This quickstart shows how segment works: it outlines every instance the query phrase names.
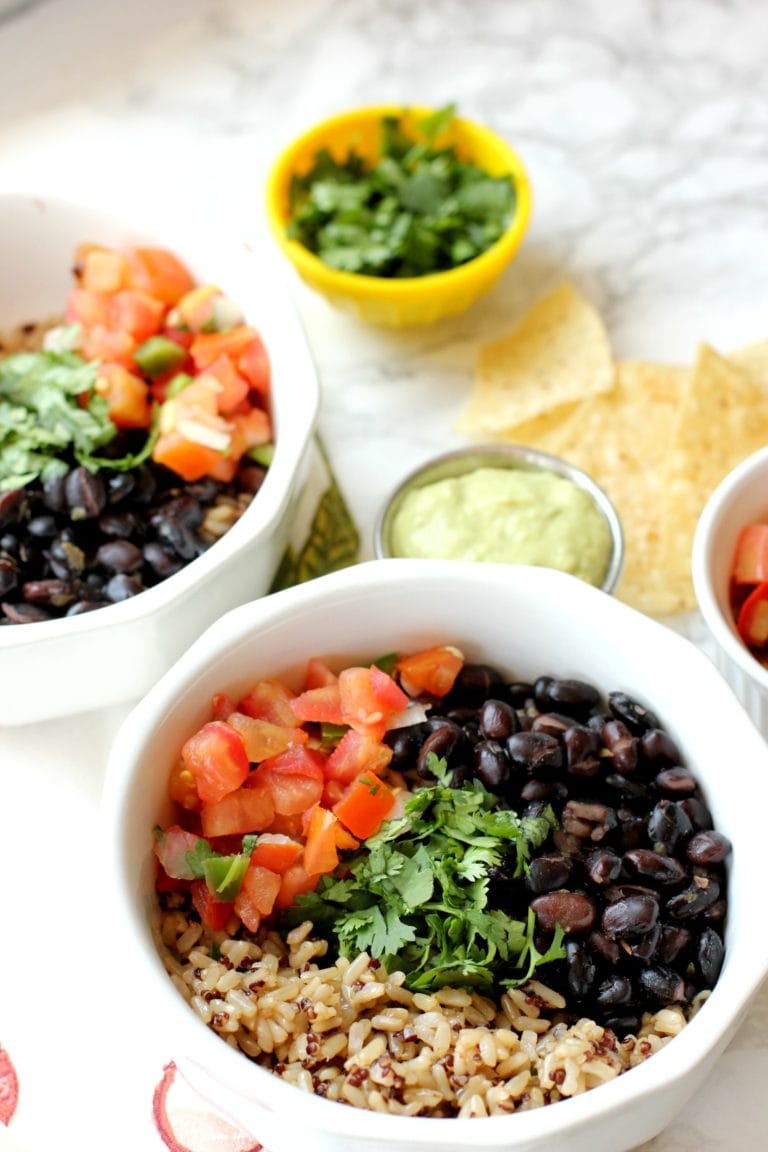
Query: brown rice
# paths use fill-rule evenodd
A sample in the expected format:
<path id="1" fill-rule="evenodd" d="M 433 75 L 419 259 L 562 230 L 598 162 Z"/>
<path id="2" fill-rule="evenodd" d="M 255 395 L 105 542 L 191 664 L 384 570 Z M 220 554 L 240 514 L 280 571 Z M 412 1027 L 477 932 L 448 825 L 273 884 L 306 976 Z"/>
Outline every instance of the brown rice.
<path id="1" fill-rule="evenodd" d="M 284 936 L 264 929 L 254 938 L 236 938 L 208 931 L 185 914 L 183 899 L 169 896 L 158 926 L 159 946 L 174 985 L 208 1026 L 255 1062 L 305 1091 L 368 1110 L 406 1115 L 480 1117 L 533 1108 L 581 1093 L 612 1079 L 654 1054 L 685 1027 L 686 1016 L 678 1006 L 645 1015 L 639 1032 L 620 1041 L 613 1032 L 586 1018 L 569 1024 L 564 1017 L 565 1001 L 558 993 L 535 980 L 504 993 L 498 1003 L 469 989 L 450 986 L 429 994 L 408 992 L 403 972 L 388 973 L 379 962 L 365 954 L 322 966 L 328 942 L 313 938 L 309 920 Z"/>

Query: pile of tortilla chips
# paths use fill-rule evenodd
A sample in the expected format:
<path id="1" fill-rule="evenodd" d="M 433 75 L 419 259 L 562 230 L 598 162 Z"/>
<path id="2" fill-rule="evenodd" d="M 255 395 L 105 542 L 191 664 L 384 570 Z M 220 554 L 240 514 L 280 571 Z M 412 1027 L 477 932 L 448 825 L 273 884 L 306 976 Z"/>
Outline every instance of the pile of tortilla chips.
<path id="1" fill-rule="evenodd" d="M 614 360 L 604 326 L 597 312 L 571 285 L 564 284 L 536 303 L 510 334 L 482 348 L 470 399 L 456 429 L 478 440 L 505 440 L 534 446 L 567 459 L 588 472 L 611 496 L 623 524 L 626 549 L 624 568 L 616 595 L 648 615 L 663 617 L 693 610 L 696 606 L 691 579 L 691 547 L 697 520 L 711 491 L 738 462 L 768 442 L 768 343 L 756 344 L 724 356 L 702 343 L 692 367 Z"/>

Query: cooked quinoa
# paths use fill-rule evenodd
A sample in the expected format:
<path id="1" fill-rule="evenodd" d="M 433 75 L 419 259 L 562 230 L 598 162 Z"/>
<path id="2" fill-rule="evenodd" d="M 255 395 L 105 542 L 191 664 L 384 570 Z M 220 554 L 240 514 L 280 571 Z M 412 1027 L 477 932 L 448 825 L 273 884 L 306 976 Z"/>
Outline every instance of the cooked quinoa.
<path id="1" fill-rule="evenodd" d="M 497 1002 L 466 988 L 445 987 L 429 995 L 406 990 L 404 972 L 389 972 L 366 953 L 323 966 L 329 943 L 313 937 L 309 920 L 282 937 L 277 931 L 263 929 L 254 937 L 236 938 L 209 931 L 185 911 L 183 897 L 166 896 L 158 927 L 160 952 L 173 982 L 201 1019 L 226 1041 L 255 1062 L 303 1090 L 369 1110 L 403 1115 L 482 1117 L 538 1107 L 588 1090 L 643 1062 L 676 1036 L 686 1024 L 686 1014 L 675 1005 L 644 1016 L 638 1033 L 619 1040 L 612 1031 L 587 1018 L 568 1023 L 563 996 L 535 980 L 504 993 Z"/>

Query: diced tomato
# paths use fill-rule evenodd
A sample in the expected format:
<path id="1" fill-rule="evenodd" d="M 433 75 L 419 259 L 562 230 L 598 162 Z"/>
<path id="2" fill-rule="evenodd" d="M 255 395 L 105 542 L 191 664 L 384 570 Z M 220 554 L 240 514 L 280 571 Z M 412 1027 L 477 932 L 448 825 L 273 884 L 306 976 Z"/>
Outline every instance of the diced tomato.
<path id="1" fill-rule="evenodd" d="M 213 325 L 214 317 L 214 301 L 221 291 L 213 284 L 205 284 L 194 288 L 177 301 L 172 320 L 187 329 L 192 333 L 199 333 Z"/>
<path id="2" fill-rule="evenodd" d="M 302 812 L 319 801 L 322 794 L 324 781 L 324 759 L 320 753 L 305 746 L 299 746 L 288 750 L 263 762 L 255 771 L 257 781 L 270 789 L 276 813 L 291 815 Z"/>
<path id="3" fill-rule="evenodd" d="M 371 665 L 370 672 L 371 686 L 375 697 L 390 714 L 397 714 L 407 707 L 409 700 L 408 696 L 393 678 L 375 665 Z"/>
<path id="4" fill-rule="evenodd" d="M 308 823 L 306 843 L 304 850 L 304 868 L 309 875 L 331 872 L 337 865 L 339 861 L 335 828 L 339 821 L 335 815 L 318 804 L 313 809 Z"/>
<path id="5" fill-rule="evenodd" d="M 732 568 L 732 579 L 738 584 L 755 584 L 768 581 L 768 523 L 753 523 L 742 528 L 737 539 Z"/>
<path id="6" fill-rule="evenodd" d="M 110 327 L 127 332 L 140 344 L 159 331 L 166 308 L 162 302 L 142 292 L 125 290 L 117 292 L 112 298 L 110 309 Z"/>
<path id="7" fill-rule="evenodd" d="M 330 780 L 336 780 L 347 784 L 363 771 L 379 775 L 386 767 L 392 759 L 392 748 L 369 735 L 350 728 L 329 755 L 325 768 L 326 778 Z"/>
<path id="8" fill-rule="evenodd" d="M 191 895 L 193 904 L 203 924 L 212 931 L 224 931 L 228 925 L 234 910 L 234 902 L 216 901 L 204 879 L 194 879 L 191 884 Z"/>
<path id="9" fill-rule="evenodd" d="M 741 637 L 748 646 L 755 648 L 762 648 L 768 644 L 768 582 L 762 582 L 756 586 L 744 602 L 738 615 L 737 628 Z"/>
<path id="10" fill-rule="evenodd" d="M 400 658 L 395 665 L 401 687 L 412 697 L 423 693 L 438 697 L 444 697 L 451 689 L 464 663 L 464 656 L 457 648 L 446 646 L 437 646 Z"/>
<path id="11" fill-rule="evenodd" d="M 248 345 L 252 343 L 257 334 L 249 325 L 242 324 L 223 332 L 201 333 L 195 336 L 190 349 L 193 361 L 198 371 L 203 371 L 210 367 L 216 359 L 223 355 L 231 357 L 236 364 Z"/>
<path id="12" fill-rule="evenodd" d="M 98 360 L 104 363 L 111 362 L 120 364 L 129 369 L 134 368 L 133 355 L 138 342 L 127 332 L 118 330 L 99 324 L 95 324 L 89 328 L 84 329 L 80 346 L 80 351 L 85 359 L 92 361 Z"/>
<path id="13" fill-rule="evenodd" d="M 351 667 L 343 670 L 339 676 L 339 687 L 343 722 L 360 731 L 371 735 L 376 739 L 381 739 L 387 728 L 388 712 L 374 690 L 370 669 L 362 667 Z"/>
<path id="14" fill-rule="evenodd" d="M 154 297 L 167 305 L 174 305 L 188 292 L 195 287 L 194 281 L 189 271 L 174 254 L 162 248 L 150 247 L 137 247 L 126 254 L 126 271 L 125 280 L 126 286 Z"/>
<path id="15" fill-rule="evenodd" d="M 240 352 L 237 358 L 237 367 L 240 373 L 244 376 L 251 386 L 265 396 L 269 394 L 271 372 L 269 359 L 264 345 L 260 337 L 254 334 L 251 340 Z"/>
<path id="16" fill-rule="evenodd" d="M 335 804 L 341 800 L 346 790 L 349 781 L 344 781 L 333 778 L 327 778 L 325 782 L 320 802 L 325 807 L 332 810 Z"/>
<path id="17" fill-rule="evenodd" d="M 110 304 L 112 297 L 106 293 L 75 287 L 70 290 L 67 299 L 65 318 L 68 323 L 79 323 L 86 327 L 97 325 L 108 327 L 110 319 Z"/>
<path id="18" fill-rule="evenodd" d="M 252 787 L 244 786 L 229 793 L 215 803 L 202 804 L 201 813 L 202 830 L 205 837 L 209 837 L 265 831 L 271 826 L 275 808 L 271 791 L 265 787 Z"/>
<path id="19" fill-rule="evenodd" d="M 294 717 L 301 722 L 316 722 L 340 725 L 344 723 L 342 712 L 341 695 L 338 681 L 320 687 L 310 688 L 293 699 L 290 704 Z"/>
<path id="20" fill-rule="evenodd" d="M 243 740 L 240 734 L 226 722 L 213 720 L 207 723 L 185 742 L 182 749 L 182 758 L 184 765 L 194 776 L 200 797 L 204 804 L 215 803 L 239 787 L 249 774 L 250 767 Z"/>
<path id="21" fill-rule="evenodd" d="M 248 396 L 250 389 L 250 384 L 237 370 L 229 356 L 221 355 L 210 364 L 206 371 L 218 381 L 221 387 L 218 397 L 218 410 L 226 414 L 235 410 Z"/>
<path id="22" fill-rule="evenodd" d="M 169 876 L 162 867 L 159 861 L 156 861 L 155 878 L 155 888 L 159 893 L 184 892 L 190 890 L 190 881 L 174 878 Z"/>
<path id="23" fill-rule="evenodd" d="M 302 845 L 299 841 L 284 834 L 269 832 L 264 832 L 259 837 L 251 855 L 251 861 L 276 873 L 281 874 L 297 862 L 302 852 Z"/>
<path id="24" fill-rule="evenodd" d="M 338 683 L 338 676 L 329 666 L 325 661 L 319 658 L 310 658 L 307 664 L 304 679 L 303 690 L 307 691 L 311 689 Z"/>
<path id="25" fill-rule="evenodd" d="M 79 272 L 79 281 L 84 290 L 111 294 L 120 290 L 126 282 L 127 264 L 125 256 L 121 253 L 113 250 L 92 245 L 88 250 L 78 249 L 76 256 L 76 266 Z"/>
<path id="26" fill-rule="evenodd" d="M 153 459 L 175 472 L 183 479 L 189 482 L 197 480 L 208 474 L 221 458 L 221 454 L 217 450 L 187 439 L 178 432 L 173 431 L 159 436 L 152 453 Z"/>
<path id="27" fill-rule="evenodd" d="M 290 727 L 274 724 L 269 721 L 251 717 L 234 711 L 228 718 L 227 722 L 242 736 L 249 761 L 256 763 L 266 760 L 298 745 L 305 744 L 308 739 L 308 733 L 300 727 Z"/>
<path id="28" fill-rule="evenodd" d="M 394 793 L 385 782 L 372 774 L 363 773 L 349 785 L 341 800 L 334 805 L 333 812 L 347 829 L 356 837 L 362 840 L 374 834 L 392 810 L 395 800 Z"/>
<path id="29" fill-rule="evenodd" d="M 255 863 L 251 859 L 234 902 L 235 910 L 247 928 L 254 932 L 258 930 L 262 916 L 269 916 L 272 911 L 281 886 L 281 878 L 275 872 Z"/>
<path id="30" fill-rule="evenodd" d="M 319 874 L 309 875 L 301 863 L 298 863 L 282 874 L 280 888 L 275 903 L 275 908 L 284 909 L 290 907 L 295 901 L 296 896 L 314 890 L 317 886 L 320 878 Z"/>
<path id="31" fill-rule="evenodd" d="M 238 458 L 252 448 L 270 443 L 273 438 L 272 424 L 268 413 L 260 408 L 254 407 L 243 413 L 237 412 L 232 414 L 233 431 L 231 452 Z"/>
<path id="32" fill-rule="evenodd" d="M 266 679 L 253 684 L 247 693 L 237 703 L 237 711 L 252 717 L 291 727 L 296 724 L 296 717 L 290 706 L 295 694 L 281 682 L 275 679 Z"/>
<path id="33" fill-rule="evenodd" d="M 154 844 L 154 852 L 165 873 L 171 878 L 190 880 L 194 878 L 194 874 L 187 861 L 187 854 L 195 850 L 200 838 L 197 834 L 188 831 L 175 824 L 165 829 L 156 836 Z"/>
<path id="34" fill-rule="evenodd" d="M 148 388 L 144 380 L 119 363 L 106 363 L 101 365 L 94 388 L 95 392 L 106 400 L 109 416 L 115 425 L 121 428 L 145 428 L 149 426 L 151 418 L 151 408 Z"/>
<path id="35" fill-rule="evenodd" d="M 201 803 L 197 788 L 195 777 L 185 765 L 183 760 L 179 760 L 172 769 L 169 777 L 168 792 L 171 799 L 185 810 L 194 812 L 199 811 Z"/>
<path id="36" fill-rule="evenodd" d="M 269 829 L 270 833 L 285 835 L 293 839 L 297 839 L 303 843 L 304 833 L 302 822 L 302 812 L 290 814 L 286 814 L 275 812 L 274 816 Z"/>
<path id="37" fill-rule="evenodd" d="M 236 706 L 232 698 L 227 693 L 215 693 L 212 698 L 211 707 L 212 718 L 218 720 L 224 720 L 236 710 Z"/>

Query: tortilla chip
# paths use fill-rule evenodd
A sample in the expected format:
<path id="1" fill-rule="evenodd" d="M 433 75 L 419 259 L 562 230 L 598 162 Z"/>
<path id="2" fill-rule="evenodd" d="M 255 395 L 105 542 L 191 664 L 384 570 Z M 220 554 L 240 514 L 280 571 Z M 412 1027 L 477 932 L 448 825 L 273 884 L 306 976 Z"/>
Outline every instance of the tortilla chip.
<path id="1" fill-rule="evenodd" d="M 768 340 L 744 346 L 728 354 L 727 360 L 749 376 L 753 383 L 768 394 Z"/>
<path id="2" fill-rule="evenodd" d="M 610 392 L 554 411 L 550 415 L 506 431 L 505 439 L 533 446 L 566 458 L 586 471 L 611 496 L 621 520 L 625 539 L 625 562 L 616 593 L 617 597 L 651 615 L 667 615 L 671 601 L 665 587 L 666 564 L 661 551 L 659 518 L 665 501 L 665 476 L 678 407 L 689 380 L 690 370 L 684 367 L 631 361 L 616 364 L 616 384 Z"/>
<path id="3" fill-rule="evenodd" d="M 696 525 L 709 495 L 735 465 L 768 442 L 768 395 L 756 383 L 750 375 L 703 343 L 700 348 L 696 364 L 680 405 L 671 445 L 660 528 L 662 554 L 666 565 L 664 575 L 670 612 L 686 611 L 695 606 L 690 577 L 691 551 Z"/>
<path id="4" fill-rule="evenodd" d="M 569 284 L 563 284 L 541 299 L 529 310 L 511 333 L 481 349 L 472 392 L 467 408 L 457 421 L 456 429 L 471 436 L 497 435 L 500 429 L 511 428 L 574 401 L 607 391 L 612 387 L 614 375 L 612 355 L 602 320 L 591 304 Z"/>

